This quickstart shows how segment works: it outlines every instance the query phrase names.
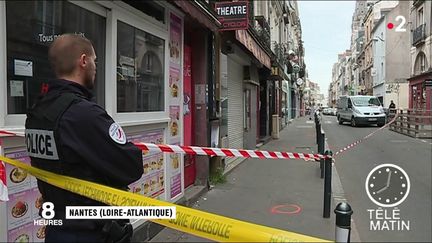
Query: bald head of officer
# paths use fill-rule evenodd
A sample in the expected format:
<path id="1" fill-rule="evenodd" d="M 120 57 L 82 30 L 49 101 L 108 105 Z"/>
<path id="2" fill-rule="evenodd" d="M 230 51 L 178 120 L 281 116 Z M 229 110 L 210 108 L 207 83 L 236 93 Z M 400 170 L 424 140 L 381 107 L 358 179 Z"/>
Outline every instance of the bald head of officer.
<path id="1" fill-rule="evenodd" d="M 65 34 L 56 38 L 50 47 L 48 54 L 49 60 L 58 79 L 63 79 L 75 82 L 89 89 L 93 89 L 96 72 L 96 55 L 91 41 L 82 36 L 74 34 Z"/>

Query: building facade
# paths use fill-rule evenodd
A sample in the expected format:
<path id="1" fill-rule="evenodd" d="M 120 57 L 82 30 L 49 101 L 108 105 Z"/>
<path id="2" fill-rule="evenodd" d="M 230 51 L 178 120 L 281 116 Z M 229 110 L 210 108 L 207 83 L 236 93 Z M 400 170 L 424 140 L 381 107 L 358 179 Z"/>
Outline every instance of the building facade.
<path id="1" fill-rule="evenodd" d="M 432 92 L 432 87 L 427 84 L 426 80 L 432 80 L 432 15 L 432 1 L 425 1 L 417 0 L 415 1 L 410 1 L 411 9 L 411 29 L 412 33 L 411 62 L 411 74 L 409 80 L 409 108 L 425 110 L 431 110 L 432 108 L 431 100 Z"/>
<path id="2" fill-rule="evenodd" d="M 387 23 L 394 21 L 399 16 L 409 16 L 410 8 L 408 1 L 400 1 L 397 6 L 387 12 L 384 11 L 382 16 L 375 25 L 372 31 L 373 51 L 374 52 L 373 67 L 375 74 L 373 77 L 373 95 L 379 98 L 384 107 L 388 107 L 392 99 L 398 108 L 408 108 L 408 82 L 407 80 L 410 76 L 410 36 L 408 31 L 402 32 L 398 32 L 393 29 L 387 29 Z"/>
<path id="3" fill-rule="evenodd" d="M 124 129 L 130 141 L 135 142 L 211 146 L 211 122 L 217 115 L 214 86 L 218 81 L 214 71 L 219 69 L 217 63 L 219 24 L 208 2 L 164 1 L 115 1 L 107 2 L 85 1 L 41 1 L 27 2 L 1 1 L 0 6 L 0 29 L 3 33 L 0 38 L 0 91 L 3 98 L 0 102 L 0 130 L 23 132 L 26 111 L 32 104 L 46 81 L 54 78 L 47 56 L 48 47 L 57 36 L 66 33 L 74 33 L 84 36 L 92 41 L 98 58 L 96 79 L 94 93 L 96 100 Z M 178 154 L 150 153 L 143 151 L 144 174 L 140 179 L 129 186 L 131 191 L 150 197 L 173 202 L 180 200 L 184 195 L 185 188 L 193 184 L 207 184 L 209 159 L 202 157 L 191 160 Z M 0 137 L 0 154 L 27 161 L 24 139 L 20 137 Z M 12 232 L 26 228 L 27 220 L 18 224 L 4 219 L 0 223 L 0 241 L 13 241 Z M 36 195 L 37 189 L 34 182 L 19 187 L 12 182 L 8 184 L 11 199 L 15 194 L 26 195 Z M 148 221 L 134 220 L 135 239 L 148 239 L 152 231 Z M 6 218 L 5 210 L 12 201 L 0 204 L 0 218 Z M 6 172 L 10 169 L 6 164 Z"/>
<path id="4" fill-rule="evenodd" d="M 124 1 L 0 1 L 0 68 L 0 108 L 0 130 L 23 132 L 26 112 L 40 92 L 44 82 L 55 77 L 48 64 L 47 52 L 49 45 L 59 35 L 66 33 L 75 33 L 86 37 L 92 41 L 98 58 L 95 94 L 96 101 L 124 128 L 129 140 L 135 142 L 253 149 L 273 137 L 277 138 L 279 131 L 288 124 L 289 120 L 304 114 L 304 98 L 307 74 L 297 0 L 281 1 L 248 1 L 249 20 L 247 29 L 222 31 L 223 23 L 219 20 L 215 8 L 217 1 L 208 0 L 186 1 L 181 0 L 165 1 Z M 187 188 L 194 185 L 208 186 L 210 174 L 218 168 L 225 170 L 235 165 L 236 159 L 225 160 L 220 157 L 196 156 L 143 152 L 144 176 L 130 186 L 131 190 L 146 196 L 172 202 L 178 202 L 183 199 Z M 0 154 L 27 161 L 24 139 L 19 137 L 0 137 Z M 137 220 L 132 223 L 136 229 L 134 239 L 148 239 L 158 230 L 147 221 Z M 0 225 L 0 241 L 13 241 L 11 234 L 29 222 L 22 221 L 20 225 L 1 220 Z M 36 194 L 36 185 L 30 183 L 25 187 L 10 191 L 13 198 L 15 193 Z M 1 203 L 0 208 L 0 217 L 5 218 L 8 205 Z"/>

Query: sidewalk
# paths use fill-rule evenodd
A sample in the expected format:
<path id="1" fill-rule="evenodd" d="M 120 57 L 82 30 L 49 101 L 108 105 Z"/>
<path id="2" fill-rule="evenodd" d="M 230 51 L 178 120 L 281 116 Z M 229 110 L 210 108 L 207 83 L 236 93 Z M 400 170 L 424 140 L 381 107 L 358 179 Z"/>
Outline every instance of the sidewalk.
<path id="1" fill-rule="evenodd" d="M 335 220 L 333 211 L 336 205 L 332 202 L 331 209 L 331 216 L 328 220 L 323 218 L 323 186 L 324 180 L 320 178 L 319 164 L 311 161 L 297 160 L 247 159 L 227 174 L 227 182 L 216 186 L 202 196 L 193 204 L 193 208 L 249 222 L 334 241 L 335 227 Z M 303 117 L 295 120 L 281 131 L 280 139 L 271 141 L 258 149 L 262 150 L 313 153 L 317 152 L 314 123 L 307 118 Z M 165 228 L 149 242 L 211 242 L 211 241 L 171 229 Z"/>

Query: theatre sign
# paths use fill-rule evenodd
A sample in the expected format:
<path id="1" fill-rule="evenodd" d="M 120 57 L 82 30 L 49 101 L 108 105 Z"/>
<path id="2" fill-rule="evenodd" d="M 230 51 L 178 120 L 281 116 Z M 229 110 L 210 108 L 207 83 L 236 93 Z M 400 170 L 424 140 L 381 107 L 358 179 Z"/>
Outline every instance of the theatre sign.
<path id="1" fill-rule="evenodd" d="M 218 18 L 222 25 L 219 31 L 234 30 L 248 29 L 248 21 L 249 13 L 248 2 L 242 1 L 238 2 L 215 2 L 215 10 L 217 14 Z"/>

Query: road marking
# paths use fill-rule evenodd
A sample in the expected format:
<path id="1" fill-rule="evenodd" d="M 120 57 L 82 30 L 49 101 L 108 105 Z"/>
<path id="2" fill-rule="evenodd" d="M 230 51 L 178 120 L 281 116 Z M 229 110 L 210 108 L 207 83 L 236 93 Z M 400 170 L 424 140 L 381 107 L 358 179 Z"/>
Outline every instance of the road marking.
<path id="1" fill-rule="evenodd" d="M 332 121 L 325 121 L 326 124 L 332 124 Z"/>
<path id="2" fill-rule="evenodd" d="M 390 142 L 395 143 L 405 143 L 409 141 L 405 140 L 390 140 Z"/>
<path id="3" fill-rule="evenodd" d="M 298 128 L 312 128 L 312 126 L 295 126 Z"/>
<path id="4" fill-rule="evenodd" d="M 298 146 L 294 148 L 297 149 L 305 149 L 309 150 L 312 148 L 308 146 Z"/>
<path id="5" fill-rule="evenodd" d="M 288 204 L 286 205 L 278 205 L 271 208 L 271 213 L 274 214 L 298 214 L 302 210 L 300 206 L 295 204 Z"/>
<path id="6" fill-rule="evenodd" d="M 306 121 L 307 124 L 311 124 L 315 122 L 313 121 Z"/>

